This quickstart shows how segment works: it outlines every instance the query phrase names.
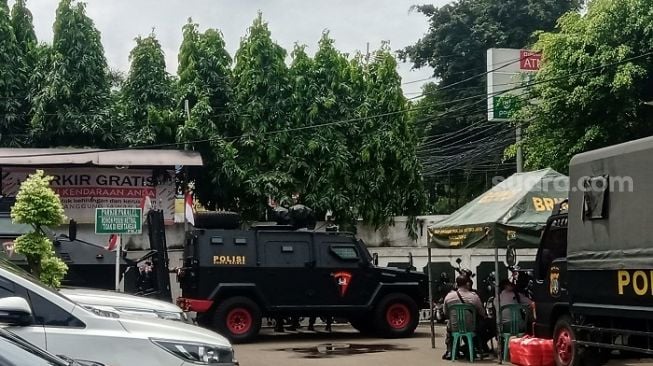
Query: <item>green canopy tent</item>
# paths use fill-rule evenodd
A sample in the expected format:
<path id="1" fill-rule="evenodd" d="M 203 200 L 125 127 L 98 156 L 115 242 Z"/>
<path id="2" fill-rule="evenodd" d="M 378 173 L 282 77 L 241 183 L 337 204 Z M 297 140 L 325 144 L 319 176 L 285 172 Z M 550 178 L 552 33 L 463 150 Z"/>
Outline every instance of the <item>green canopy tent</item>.
<path id="1" fill-rule="evenodd" d="M 446 219 L 428 228 L 429 234 L 429 247 L 450 249 L 455 248 L 505 248 L 509 245 L 518 248 L 536 248 L 539 242 L 539 236 L 555 204 L 567 198 L 569 186 L 569 178 L 551 169 L 545 169 L 531 172 L 514 174 L 458 210 Z"/>
<path id="2" fill-rule="evenodd" d="M 429 282 L 432 283 L 432 249 L 495 249 L 495 273 L 499 274 L 499 248 L 537 248 L 540 234 L 556 203 L 563 201 L 568 197 L 569 185 L 568 177 L 549 168 L 532 172 L 516 173 L 453 213 L 448 218 L 433 225 L 428 228 L 429 239 L 428 244 L 428 268 Z M 432 343 L 434 346 L 434 326 L 432 320 Z M 498 284 L 494 293 L 498 299 Z"/>

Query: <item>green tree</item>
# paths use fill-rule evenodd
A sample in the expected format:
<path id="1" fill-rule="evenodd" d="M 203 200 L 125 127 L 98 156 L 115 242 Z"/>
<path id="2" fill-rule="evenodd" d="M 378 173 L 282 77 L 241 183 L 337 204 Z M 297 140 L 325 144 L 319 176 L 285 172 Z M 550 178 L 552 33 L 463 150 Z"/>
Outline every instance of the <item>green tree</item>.
<path id="1" fill-rule="evenodd" d="M 26 5 L 26 0 L 16 0 L 11 11 L 11 24 L 19 47 L 23 55 L 27 55 L 39 44 L 34 30 L 32 14 Z"/>
<path id="2" fill-rule="evenodd" d="M 572 155 L 585 151 L 653 134 L 653 108 L 644 103 L 653 100 L 653 56 L 637 57 L 653 52 L 653 16 L 649 2 L 642 0 L 598 0 L 590 2 L 587 15 L 570 14 L 561 18 L 557 32 L 541 33 L 535 48 L 542 51 L 545 62 L 535 81 L 541 83 L 533 87 L 532 96 L 540 102 L 527 107 L 522 111 L 522 118 L 530 120 L 524 145 L 527 165 L 533 168 L 550 166 L 562 172 L 566 172 Z"/>
<path id="3" fill-rule="evenodd" d="M 355 217 L 352 207 L 354 203 L 351 196 L 352 172 L 353 153 L 347 137 L 356 130 L 356 125 L 333 125 L 328 123 L 347 119 L 354 116 L 357 105 L 352 105 L 350 98 L 355 95 L 350 78 L 350 65 L 347 57 L 335 48 L 335 42 L 326 31 L 320 40 L 314 59 L 310 59 L 302 46 L 297 46 L 293 52 L 293 62 L 289 71 L 292 89 L 292 122 L 294 127 L 308 127 L 317 125 L 321 127 L 295 131 L 290 137 L 289 149 L 291 158 L 283 160 L 293 177 L 292 191 L 283 192 L 277 199 L 288 201 L 292 193 L 299 193 L 303 202 L 314 209 L 321 218 L 328 211 L 332 211 L 337 221 L 342 224 L 351 224 Z M 357 91 L 359 95 L 364 92 L 362 88 Z"/>
<path id="4" fill-rule="evenodd" d="M 55 256 L 52 242 L 44 232 L 44 227 L 62 225 L 65 221 L 64 211 L 58 195 L 50 187 L 51 177 L 46 175 L 39 169 L 36 173 L 32 174 L 22 183 L 16 198 L 16 202 L 11 211 L 11 216 L 14 223 L 31 225 L 35 231 L 18 237 L 15 241 L 15 248 L 16 252 L 25 256 L 32 273 L 50 286 L 59 287 L 63 278 L 67 272 L 68 267 L 62 260 Z"/>
<path id="5" fill-rule="evenodd" d="M 416 105 L 417 111 L 412 115 L 418 128 L 424 129 L 423 145 L 418 152 L 424 164 L 424 173 L 428 180 L 431 211 L 450 212 L 487 188 L 485 175 L 498 173 L 509 174 L 513 172 L 502 164 L 504 148 L 511 144 L 507 138 L 491 138 L 505 132 L 496 126 L 485 125 L 476 129 L 468 128 L 483 122 L 486 118 L 485 93 L 486 50 L 493 47 L 522 48 L 529 45 L 535 32 L 552 30 L 561 15 L 579 8 L 581 0 L 548 1 L 490 0 L 460 0 L 437 8 L 431 5 L 417 6 L 417 10 L 429 18 L 429 29 L 423 38 L 400 52 L 401 57 L 412 62 L 414 67 L 431 66 L 437 83 L 424 88 L 424 98 Z M 485 134 L 479 132 L 481 128 L 489 129 Z M 484 147 L 480 147 L 475 141 L 483 141 Z"/>
<path id="6" fill-rule="evenodd" d="M 25 0 L 17 0 L 12 7 L 11 16 L 11 22 L 22 61 L 20 67 L 22 67 L 16 71 L 20 73 L 20 83 L 18 86 L 18 90 L 20 105 L 19 116 L 15 124 L 16 128 L 12 132 L 12 140 L 11 145 L 23 145 L 27 139 L 27 126 L 31 117 L 32 102 L 35 91 L 31 83 L 31 79 L 37 65 L 39 56 L 38 43 L 34 29 L 31 13 L 27 7 Z"/>
<path id="7" fill-rule="evenodd" d="M 26 83 L 24 71 L 25 67 L 24 61 L 17 43 L 13 28 L 11 22 L 10 15 L 6 0 L 0 0 L 0 146 L 13 146 L 18 145 L 20 140 L 18 137 L 25 128 L 24 115 L 24 104 L 27 97 L 23 88 Z"/>
<path id="8" fill-rule="evenodd" d="M 268 196 L 278 196 L 280 192 L 291 190 L 294 187 L 292 177 L 286 170 L 281 168 L 281 162 L 288 147 L 289 136 L 288 132 L 274 132 L 286 130 L 290 126 L 289 117 L 289 103 L 290 89 L 288 79 L 288 69 L 285 63 L 286 51 L 272 40 L 267 24 L 259 14 L 241 42 L 235 57 L 235 65 L 233 73 L 233 92 L 232 109 L 238 127 L 245 136 L 238 140 L 239 163 L 245 178 L 244 190 L 237 197 L 247 218 L 262 218 Z"/>
<path id="9" fill-rule="evenodd" d="M 31 133 L 34 144 L 41 146 L 65 146 L 74 145 L 107 146 L 115 140 L 112 122 L 108 115 L 110 88 L 107 64 L 99 32 L 95 27 L 93 22 L 86 14 L 84 3 L 73 3 L 69 0 L 61 0 L 57 10 L 54 31 L 53 45 L 50 60 L 51 68 L 45 77 L 44 86 L 39 92 L 34 101 L 34 115 L 31 121 Z"/>
<path id="10" fill-rule="evenodd" d="M 424 198 L 421 163 L 417 160 L 416 149 L 418 144 L 416 128 L 407 111 L 407 101 L 403 94 L 401 78 L 397 71 L 397 63 L 388 46 L 384 44 L 374 55 L 374 59 L 369 65 L 367 73 L 366 103 L 364 103 L 364 114 L 371 117 L 362 122 L 361 140 L 358 144 L 358 164 L 355 168 L 357 184 L 352 196 L 358 199 L 357 205 L 359 215 L 366 221 L 378 227 L 389 223 L 389 219 L 397 215 L 407 215 L 411 217 L 408 224 L 413 234 L 417 228 L 415 216 L 422 213 Z"/>
<path id="11" fill-rule="evenodd" d="M 130 54 L 131 66 L 126 80 L 122 83 L 120 101 L 121 116 L 125 119 L 124 128 L 128 133 L 126 142 L 131 145 L 139 145 L 174 142 L 176 137 L 178 116 L 174 114 L 174 98 L 172 80 L 166 70 L 165 57 L 160 44 L 153 34 L 144 38 L 140 37 L 136 38 L 136 45 Z"/>
<path id="12" fill-rule="evenodd" d="M 208 208 L 236 209 L 245 174 L 240 168 L 237 161 L 238 151 L 232 139 L 227 138 L 239 135 L 239 130 L 230 112 L 231 88 L 231 57 L 225 48 L 225 44 L 222 34 L 217 30 L 209 29 L 202 33 L 198 29 L 198 25 L 190 20 L 183 28 L 183 40 L 180 48 L 178 73 L 179 77 L 177 102 L 179 111 L 183 111 L 185 100 L 189 103 L 190 119 L 183 113 L 184 124 L 178 130 L 179 141 L 189 141 L 210 139 L 209 143 L 190 144 L 186 147 L 201 152 L 204 162 L 204 168 L 197 170 L 191 170 L 188 180 L 194 182 L 195 190 L 200 202 Z"/>

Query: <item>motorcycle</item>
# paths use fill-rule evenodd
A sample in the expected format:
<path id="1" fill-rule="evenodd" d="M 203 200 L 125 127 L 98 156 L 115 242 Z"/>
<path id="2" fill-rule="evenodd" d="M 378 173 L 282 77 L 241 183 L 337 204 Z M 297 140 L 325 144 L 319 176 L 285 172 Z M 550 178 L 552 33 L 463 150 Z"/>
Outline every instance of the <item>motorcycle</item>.
<path id="1" fill-rule="evenodd" d="M 519 294 L 527 297 L 533 300 L 533 274 L 531 270 L 523 270 L 517 266 L 509 266 L 508 268 L 511 274 L 510 280 L 514 285 L 516 290 Z"/>
<path id="2" fill-rule="evenodd" d="M 436 322 L 442 324 L 446 322 L 447 316 L 444 311 L 444 299 L 447 294 L 455 287 L 449 276 L 447 272 L 442 272 L 438 281 L 436 289 L 437 299 L 433 304 L 432 313 Z"/>
<path id="3" fill-rule="evenodd" d="M 461 264 L 462 262 L 461 258 L 456 258 L 457 268 L 454 268 L 458 275 L 462 275 L 468 277 L 472 281 L 475 276 L 475 275 L 471 270 L 466 268 L 462 268 Z"/>
<path id="4" fill-rule="evenodd" d="M 483 283 L 486 287 L 486 292 L 491 295 L 488 298 L 484 303 L 484 307 L 488 317 L 495 319 L 496 315 L 495 302 L 494 303 L 495 298 L 494 294 L 496 283 L 496 276 L 495 272 L 491 272 L 486 279 L 483 280 Z"/>

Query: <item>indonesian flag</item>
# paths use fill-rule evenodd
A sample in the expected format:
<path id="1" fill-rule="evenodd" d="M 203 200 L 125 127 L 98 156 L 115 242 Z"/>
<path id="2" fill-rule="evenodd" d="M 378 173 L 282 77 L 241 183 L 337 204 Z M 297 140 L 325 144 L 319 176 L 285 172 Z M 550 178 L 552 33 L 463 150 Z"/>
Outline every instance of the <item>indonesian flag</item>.
<path id="1" fill-rule="evenodd" d="M 187 221 L 188 222 L 192 225 L 194 226 L 195 224 L 194 220 L 193 203 L 193 199 L 191 194 L 187 192 L 185 198 L 185 217 Z"/>
<path id="2" fill-rule="evenodd" d="M 104 248 L 110 251 L 115 251 L 121 244 L 121 242 L 120 235 L 116 234 L 111 234 L 109 238 L 108 246 Z"/>
<path id="3" fill-rule="evenodd" d="M 141 200 L 140 207 L 142 211 L 142 217 L 143 221 L 145 221 L 147 217 L 147 215 L 152 208 L 153 207 L 150 196 L 149 195 L 145 195 Z"/>

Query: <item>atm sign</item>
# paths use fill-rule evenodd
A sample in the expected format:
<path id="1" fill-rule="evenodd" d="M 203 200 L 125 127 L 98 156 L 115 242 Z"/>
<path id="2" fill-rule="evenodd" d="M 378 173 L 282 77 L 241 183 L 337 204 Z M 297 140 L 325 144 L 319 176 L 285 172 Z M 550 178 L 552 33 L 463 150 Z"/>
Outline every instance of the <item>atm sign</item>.
<path id="1" fill-rule="evenodd" d="M 520 50 L 520 69 L 528 71 L 539 71 L 541 64 L 541 53 L 524 50 Z"/>

